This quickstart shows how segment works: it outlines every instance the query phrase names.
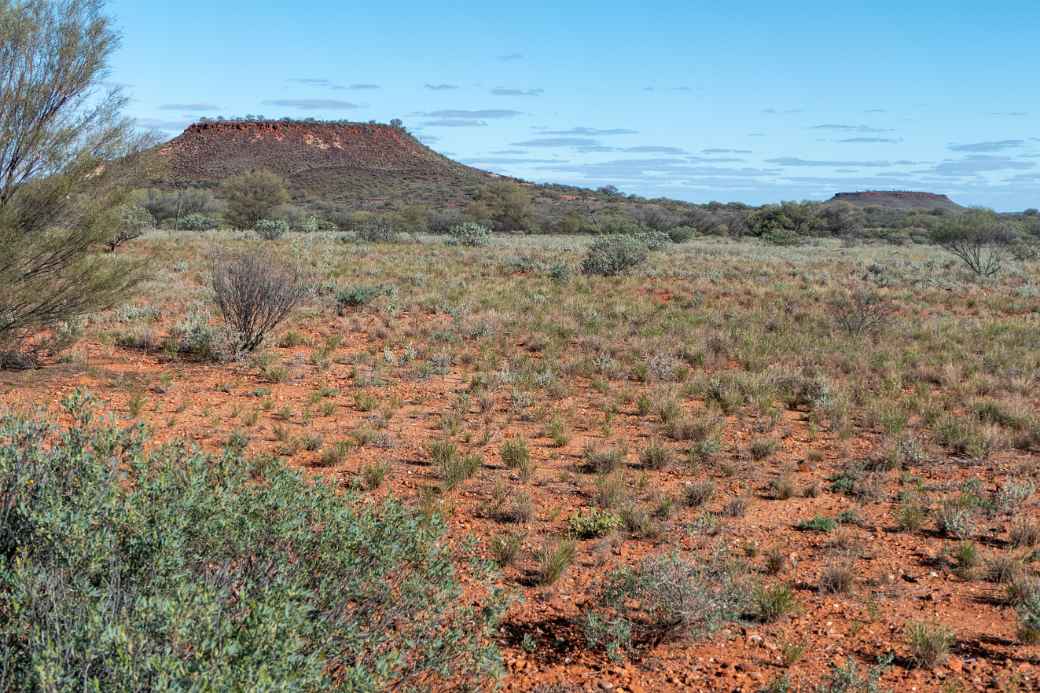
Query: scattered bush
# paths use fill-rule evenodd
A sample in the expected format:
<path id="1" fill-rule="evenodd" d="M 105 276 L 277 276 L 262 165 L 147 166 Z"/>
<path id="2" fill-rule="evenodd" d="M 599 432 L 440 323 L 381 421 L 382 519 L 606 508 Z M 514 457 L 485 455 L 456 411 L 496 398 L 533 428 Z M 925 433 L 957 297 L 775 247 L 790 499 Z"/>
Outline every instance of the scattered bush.
<path id="1" fill-rule="evenodd" d="M 222 192 L 227 205 L 225 218 L 235 229 L 255 229 L 261 220 L 272 218 L 274 212 L 290 198 L 283 179 L 271 171 L 265 170 L 256 170 L 229 177 L 222 183 Z"/>
<path id="2" fill-rule="evenodd" d="M 970 210 L 970 211 L 946 217 L 930 234 L 933 242 L 942 246 L 961 260 L 975 275 L 985 278 L 991 277 L 999 272 L 1002 266 L 1002 247 L 1006 246 L 1014 240 L 1015 235 L 1009 225 L 995 214 L 987 210 Z"/>
<path id="3" fill-rule="evenodd" d="M 217 228 L 218 224 L 213 218 L 199 213 L 193 213 L 180 218 L 176 223 L 176 229 L 186 231 L 209 231 Z"/>
<path id="4" fill-rule="evenodd" d="M 696 235 L 696 231 L 694 228 L 687 226 L 677 226 L 671 228 L 666 232 L 671 242 L 677 244 L 684 243 L 690 240 Z"/>
<path id="5" fill-rule="evenodd" d="M 645 243 L 635 238 L 625 235 L 615 235 L 596 240 L 589 249 L 581 265 L 582 271 L 585 275 L 615 276 L 623 273 L 645 262 L 648 256 L 648 249 Z"/>
<path id="6" fill-rule="evenodd" d="M 282 322 L 307 293 L 307 285 L 299 268 L 266 253 L 256 251 L 227 252 L 215 260 L 212 271 L 212 283 L 217 304 L 226 322 L 237 338 L 237 349 L 242 352 L 251 352 L 258 348 L 268 333 Z"/>
<path id="7" fill-rule="evenodd" d="M 592 508 L 579 511 L 570 517 L 568 523 L 571 534 L 581 539 L 589 539 L 604 536 L 621 528 L 624 524 L 620 516 L 609 511 Z"/>
<path id="8" fill-rule="evenodd" d="M 422 521 L 395 500 L 375 505 L 358 504 L 324 483 L 311 483 L 271 458 L 244 459 L 234 450 L 215 460 L 181 446 L 164 446 L 148 456 L 141 428 L 122 430 L 94 424 L 88 398 L 78 393 L 64 401 L 74 427 L 60 431 L 40 421 L 5 418 L 0 425 L 0 502 L 6 511 L 0 529 L 0 615 L 0 635 L 5 663 L 0 679 L 3 690 L 82 689 L 86 671 L 92 687 L 102 690 L 190 687 L 202 682 L 216 690 L 252 690 L 262 678 L 265 687 L 282 690 L 402 690 L 465 684 L 483 689 L 500 667 L 492 638 L 501 606 L 479 574 L 467 581 L 465 598 L 439 520 Z"/>
<path id="9" fill-rule="evenodd" d="M 257 221 L 254 230 L 261 239 L 270 241 L 277 240 L 289 232 L 289 223 L 284 219 L 262 219 Z"/>
<path id="10" fill-rule="evenodd" d="M 706 560 L 695 562 L 673 555 L 647 558 L 634 568 L 624 568 L 611 575 L 599 598 L 599 606 L 617 614 L 628 621 L 634 634 L 651 632 L 674 637 L 701 638 L 710 635 L 726 622 L 736 620 L 749 609 L 751 593 L 744 568 L 722 553 L 717 553 Z"/>
<path id="11" fill-rule="evenodd" d="M 473 247 L 488 245 L 491 241 L 491 230 L 480 224 L 472 222 L 465 222 L 454 226 L 449 231 L 451 243 L 458 245 Z"/>

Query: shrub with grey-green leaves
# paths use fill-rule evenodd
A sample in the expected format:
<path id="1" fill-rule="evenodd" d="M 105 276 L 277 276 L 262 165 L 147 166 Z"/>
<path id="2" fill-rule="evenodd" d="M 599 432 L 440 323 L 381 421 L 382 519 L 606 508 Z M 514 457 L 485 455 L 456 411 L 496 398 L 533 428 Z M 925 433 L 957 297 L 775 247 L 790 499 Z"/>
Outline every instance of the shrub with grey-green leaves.
<path id="1" fill-rule="evenodd" d="M 35 419 L 0 416 L 0 690 L 314 690 L 357 691 L 457 689 L 487 690 L 500 668 L 492 636 L 502 610 L 500 597 L 490 586 L 490 568 L 475 559 L 457 564 L 445 541 L 442 520 L 422 517 L 395 500 L 365 504 L 322 482 L 311 483 L 273 458 L 244 459 L 239 444 L 215 459 L 179 444 L 150 447 L 143 427 L 121 429 L 94 417 L 91 399 L 78 391 L 62 402 L 72 422 L 67 429 Z M 463 595 L 460 566 L 470 575 Z"/>
<path id="2" fill-rule="evenodd" d="M 491 232 L 489 228 L 481 224 L 473 222 L 465 222 L 452 227 L 449 233 L 450 237 L 448 241 L 450 244 L 475 247 L 488 245 L 491 241 Z"/>
<path id="3" fill-rule="evenodd" d="M 254 230 L 259 237 L 265 240 L 277 240 L 290 231 L 289 222 L 284 219 L 261 219 L 256 224 Z"/>
<path id="4" fill-rule="evenodd" d="M 694 228 L 689 226 L 676 226 L 667 230 L 667 236 L 672 243 L 679 244 L 684 243 L 690 240 L 695 236 L 696 232 Z"/>
<path id="5" fill-rule="evenodd" d="M 193 213 L 180 218 L 176 223 L 176 229 L 186 231 L 209 231 L 217 228 L 218 224 L 216 220 L 210 217 L 200 213 Z"/>
<path id="6" fill-rule="evenodd" d="M 587 275 L 612 276 L 620 275 L 646 261 L 649 251 L 647 245 L 638 238 L 626 235 L 614 235 L 598 239 L 591 245 L 581 265 L 582 272 Z"/>
<path id="7" fill-rule="evenodd" d="M 599 598 L 599 609 L 628 621 L 630 633 L 637 634 L 698 639 L 710 635 L 724 624 L 738 619 L 750 609 L 753 590 L 746 568 L 722 551 L 716 551 L 713 555 L 700 559 L 688 559 L 675 554 L 647 558 L 636 566 L 623 568 L 610 576 Z"/>

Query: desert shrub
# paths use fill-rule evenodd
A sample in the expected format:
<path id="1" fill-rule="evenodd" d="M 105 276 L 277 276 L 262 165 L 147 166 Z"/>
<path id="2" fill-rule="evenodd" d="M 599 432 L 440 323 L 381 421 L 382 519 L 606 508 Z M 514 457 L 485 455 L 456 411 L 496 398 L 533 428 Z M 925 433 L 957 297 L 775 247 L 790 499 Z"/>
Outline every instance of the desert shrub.
<path id="1" fill-rule="evenodd" d="M 495 561 L 499 566 L 504 567 L 512 564 L 519 555 L 523 544 L 523 536 L 515 533 L 503 533 L 493 536 L 489 543 L 489 549 Z"/>
<path id="2" fill-rule="evenodd" d="M 402 234 L 391 220 L 379 218 L 367 218 L 359 221 L 352 226 L 356 239 L 363 242 L 376 243 L 396 243 L 402 241 Z"/>
<path id="3" fill-rule="evenodd" d="M 641 240 L 625 235 L 614 235 L 598 239 L 593 243 L 587 252 L 581 266 L 583 273 L 588 275 L 615 276 L 623 273 L 645 262 L 648 256 L 648 248 Z"/>
<path id="4" fill-rule="evenodd" d="M 211 193 L 206 190 L 191 188 L 167 192 L 153 189 L 147 190 L 140 199 L 141 206 L 149 212 L 158 225 L 172 225 L 173 228 L 187 230 L 209 230 L 185 228 L 181 225 L 190 217 L 213 218 L 219 211 Z"/>
<path id="5" fill-rule="evenodd" d="M 660 250 L 668 245 L 671 241 L 669 235 L 664 232 L 650 229 L 641 231 L 632 236 L 644 244 L 648 250 L 653 251 Z"/>
<path id="6" fill-rule="evenodd" d="M 280 238 L 289 232 L 289 223 L 284 219 L 260 219 L 256 224 L 254 230 L 261 239 L 272 241 Z"/>
<path id="7" fill-rule="evenodd" d="M 210 217 L 200 213 L 193 213 L 180 218 L 176 223 L 176 229 L 186 231 L 209 231 L 217 228 L 218 224 L 216 220 Z"/>
<path id="8" fill-rule="evenodd" d="M 778 205 L 765 205 L 749 213 L 746 219 L 750 234 L 777 245 L 787 245 L 797 243 L 806 237 L 814 235 L 817 231 L 818 218 L 815 206 L 809 203 L 784 202 Z"/>
<path id="9" fill-rule="evenodd" d="M 393 295 L 396 290 L 393 285 L 356 285 L 339 289 L 336 293 L 336 300 L 337 312 L 342 315 L 350 308 L 357 308 L 368 304 L 380 296 Z"/>
<path id="10" fill-rule="evenodd" d="M 735 620 L 749 611 L 751 591 L 745 569 L 721 551 L 700 561 L 689 560 L 674 554 L 647 558 L 635 567 L 624 567 L 610 576 L 599 597 L 597 609 L 604 609 L 626 620 L 635 635 L 657 634 L 674 637 L 702 638 L 714 632 L 726 622 Z"/>
<path id="11" fill-rule="evenodd" d="M 583 450 L 583 456 L 585 469 L 592 472 L 603 474 L 608 474 L 622 467 L 625 462 L 625 450 L 619 446 L 599 448 L 589 442 Z"/>
<path id="12" fill-rule="evenodd" d="M 501 609 L 489 588 L 475 607 L 468 579 L 465 599 L 440 519 L 423 520 L 397 501 L 362 505 L 329 485 L 309 482 L 271 458 L 246 459 L 233 449 L 214 459 L 180 445 L 161 447 L 146 455 L 143 428 L 119 429 L 93 419 L 88 399 L 78 392 L 64 401 L 73 425 L 62 430 L 40 421 L 5 417 L 0 424 L 0 569 L 5 577 L 0 586 L 0 688 L 8 690 L 121 690 L 194 688 L 203 683 L 214 690 L 251 690 L 262 680 L 265 688 L 281 690 L 425 690 L 455 683 L 483 689 L 499 666 L 491 635 Z M 482 569 L 472 576 L 486 587 Z"/>
<path id="13" fill-rule="evenodd" d="M 1022 640 L 1027 643 L 1035 643 L 1040 642 L 1040 589 L 1033 589 L 1031 593 L 1019 603 L 1016 609 L 1020 624 L 1019 635 Z"/>
<path id="14" fill-rule="evenodd" d="M 278 208 L 290 199 L 283 179 L 271 171 L 258 170 L 240 174 L 226 179 L 222 185 L 222 192 L 227 204 L 225 218 L 235 229 L 254 229 L 261 220 L 270 219 Z"/>
<path id="15" fill-rule="evenodd" d="M 991 277 L 999 272 L 1002 266 L 1002 247 L 1006 246 L 1014 240 L 1015 234 L 1008 224 L 995 214 L 987 210 L 971 210 L 964 213 L 946 217 L 931 233 L 931 240 L 944 248 L 957 257 L 978 277 Z"/>
<path id="16" fill-rule="evenodd" d="M 269 332 L 282 322 L 307 293 L 307 285 L 299 268 L 272 255 L 258 251 L 226 252 L 214 261 L 212 271 L 212 284 L 216 301 L 226 323 L 236 336 L 238 351 L 249 352 L 255 350 Z"/>
<path id="17" fill-rule="evenodd" d="M 105 244 L 109 251 L 112 252 L 125 243 L 141 236 L 145 230 L 154 227 L 155 222 L 151 215 L 144 208 L 139 205 L 128 203 L 121 206 L 116 210 L 113 233 Z"/>
<path id="18" fill-rule="evenodd" d="M 486 227 L 478 223 L 472 222 L 464 222 L 451 228 L 449 233 L 451 244 L 474 247 L 488 245 L 491 241 L 491 231 Z"/>
<path id="19" fill-rule="evenodd" d="M 127 261 L 96 257 L 95 250 L 125 231 L 118 210 L 127 200 L 125 169 L 107 163 L 131 152 L 131 131 L 119 113 L 127 101 L 117 89 L 105 87 L 108 61 L 119 40 L 99 0 L 64 2 L 31 1 L 0 3 L 0 212 L 0 367 L 34 366 L 38 359 L 24 350 L 27 338 L 117 303 L 139 275 Z M 36 340 L 33 351 L 48 350 L 55 345 Z"/>
<path id="20" fill-rule="evenodd" d="M 463 223 L 462 214 L 457 210 L 451 208 L 446 210 L 437 210 L 430 212 L 427 224 L 427 228 L 430 233 L 439 234 L 441 235 L 450 233 L 453 228 Z"/>
<path id="21" fill-rule="evenodd" d="M 855 237 L 862 234 L 866 220 L 863 210 L 846 202 L 833 202 L 818 206 L 816 213 L 815 228 L 821 234 L 839 237 Z"/>
<path id="22" fill-rule="evenodd" d="M 839 293 L 829 301 L 829 311 L 835 323 L 847 334 L 852 337 L 857 337 L 874 333 L 883 327 L 891 312 L 891 307 L 880 295 L 875 292 L 860 289 Z"/>
<path id="23" fill-rule="evenodd" d="M 184 318 L 172 327 L 166 341 L 166 350 L 204 360 L 221 360 L 231 355 L 226 333 L 211 327 L 209 311 L 203 306 L 193 305 Z"/>
<path id="24" fill-rule="evenodd" d="M 697 482 L 687 485 L 684 490 L 684 497 L 686 505 L 690 507 L 700 507 L 706 504 L 713 496 L 715 492 L 715 484 L 709 480 Z"/>
<path id="25" fill-rule="evenodd" d="M 677 244 L 685 243 L 693 238 L 696 234 L 696 230 L 689 226 L 676 226 L 667 230 L 667 234 L 671 242 Z"/>
<path id="26" fill-rule="evenodd" d="M 910 648 L 910 657 L 916 666 L 931 669 L 942 663 L 947 657 L 955 639 L 953 631 L 940 623 L 914 622 L 907 625 L 906 630 L 907 641 Z"/>
<path id="27" fill-rule="evenodd" d="M 589 539 L 604 536 L 619 529 L 623 526 L 622 517 L 612 512 L 594 508 L 580 510 L 569 518 L 568 525 L 571 534 L 581 539 Z"/>

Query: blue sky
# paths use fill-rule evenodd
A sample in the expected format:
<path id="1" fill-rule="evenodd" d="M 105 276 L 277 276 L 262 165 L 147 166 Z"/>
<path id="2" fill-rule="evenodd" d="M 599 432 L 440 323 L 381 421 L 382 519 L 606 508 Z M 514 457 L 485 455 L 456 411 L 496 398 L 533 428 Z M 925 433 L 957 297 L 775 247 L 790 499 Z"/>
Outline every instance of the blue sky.
<path id="1" fill-rule="evenodd" d="M 398 117 L 428 145 L 464 163 L 528 179 L 591 186 L 614 184 L 626 192 L 691 200 L 763 202 L 785 199 L 824 199 L 841 190 L 915 189 L 946 193 L 961 203 L 1014 211 L 1040 205 L 1040 4 L 1034 1 L 918 0 L 859 2 L 615 2 L 611 0 L 524 3 L 308 0 L 289 2 L 111 0 L 110 9 L 125 36 L 111 75 L 132 97 L 130 112 L 140 124 L 173 135 L 196 118 L 247 114 L 385 121 Z"/>

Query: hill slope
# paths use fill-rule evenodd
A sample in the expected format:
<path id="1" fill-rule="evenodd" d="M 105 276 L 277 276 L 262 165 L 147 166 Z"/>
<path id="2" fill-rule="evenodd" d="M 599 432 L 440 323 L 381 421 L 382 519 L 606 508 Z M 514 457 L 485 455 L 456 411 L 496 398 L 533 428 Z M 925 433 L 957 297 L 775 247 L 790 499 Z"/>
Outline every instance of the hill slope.
<path id="1" fill-rule="evenodd" d="M 941 209 L 952 211 L 959 211 L 965 209 L 951 200 L 945 195 L 925 192 L 905 191 L 864 191 L 862 192 L 839 193 L 827 202 L 846 202 L 857 206 L 868 207 L 877 207 L 902 211 L 930 210 Z"/>
<path id="2" fill-rule="evenodd" d="M 294 198 L 301 201 L 319 200 L 372 208 L 399 201 L 443 205 L 461 204 L 480 188 L 500 177 L 459 164 L 429 149 L 404 130 L 389 125 L 357 123 L 314 123 L 291 121 L 222 121 L 197 123 L 187 128 L 181 135 L 145 154 L 147 180 L 158 187 L 215 186 L 228 176 L 254 169 L 269 169 L 285 178 Z"/>

